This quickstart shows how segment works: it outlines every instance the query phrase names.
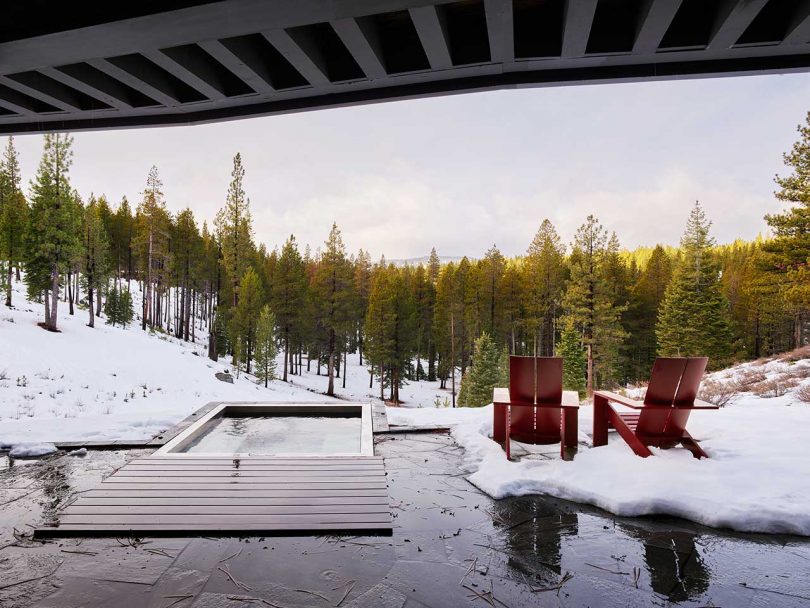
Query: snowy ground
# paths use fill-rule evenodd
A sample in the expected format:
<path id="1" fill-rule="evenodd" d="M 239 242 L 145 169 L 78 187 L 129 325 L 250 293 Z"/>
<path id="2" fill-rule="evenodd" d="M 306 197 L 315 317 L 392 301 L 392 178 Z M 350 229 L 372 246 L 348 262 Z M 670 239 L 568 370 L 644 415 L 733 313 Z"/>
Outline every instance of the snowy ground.
<path id="1" fill-rule="evenodd" d="M 87 328 L 88 314 L 83 308 L 70 317 L 67 304 L 59 303 L 59 333 L 47 332 L 36 325 L 42 318 L 42 305 L 25 301 L 23 284 L 15 284 L 14 309 L 0 308 L 0 446 L 59 441 L 125 440 L 147 439 L 170 427 L 210 401 L 326 401 L 327 377 L 316 375 L 316 362 L 312 362 L 312 373 L 291 377 L 292 383 L 275 381 L 267 388 L 257 385 L 254 378 L 242 374 L 230 384 L 217 380 L 214 373 L 230 370 L 226 361 L 215 363 L 208 359 L 204 338 L 196 344 L 186 343 L 166 335 L 145 333 L 136 322 L 127 329 L 105 325 L 104 319 L 97 319 L 95 328 Z M 378 397 L 378 388 L 369 389 L 367 368 L 359 366 L 358 356 L 351 356 L 346 390 L 341 387 L 342 379 L 336 379 L 336 391 L 342 399 L 369 401 Z M 450 396 L 435 383 L 415 383 L 403 389 L 402 398 L 410 405 L 433 405 L 437 395 Z M 18 453 L 22 456 L 27 448 L 20 447 Z"/>
<path id="2" fill-rule="evenodd" d="M 472 483 L 493 497 L 540 493 L 595 505 L 621 516 L 664 514 L 679 516 L 711 526 L 754 532 L 783 532 L 810 536 L 810 414 L 810 404 L 799 401 L 794 394 L 801 384 L 781 397 L 763 398 L 743 392 L 721 410 L 693 412 L 688 429 L 710 455 L 710 459 L 695 460 L 685 449 L 653 450 L 655 456 L 645 459 L 637 457 L 615 433 L 611 433 L 608 446 L 592 449 L 582 446 L 573 461 L 527 457 L 518 462 L 507 462 L 501 447 L 491 440 L 492 408 L 424 411 L 388 408 L 390 424 L 445 424 L 453 426 L 453 436 L 466 450 L 465 465 Z M 790 369 L 810 372 L 810 359 L 791 364 L 778 361 L 761 365 L 747 364 L 713 375 L 719 381 L 756 371 L 772 378 Z M 579 415 L 580 441 L 589 446 L 593 409 L 584 405 Z"/>
<path id="3" fill-rule="evenodd" d="M 594 504 L 619 515 L 672 514 L 713 526 L 725 526 L 743 531 L 788 532 L 810 536 L 810 404 L 799 401 L 796 392 L 810 383 L 810 358 L 797 361 L 752 362 L 713 375 L 714 384 L 737 382 L 758 383 L 760 394 L 766 384 L 795 371 L 791 389 L 773 389 L 782 396 L 765 398 L 743 391 L 720 411 L 694 412 L 688 427 L 712 458 L 699 461 L 682 449 L 656 450 L 654 458 L 640 459 L 613 433 L 608 446 L 590 450 L 591 408 L 584 405 L 579 416 L 581 449 L 572 463 L 535 455 L 508 463 L 500 447 L 490 439 L 492 409 L 435 408 L 451 395 L 431 382 L 412 383 L 402 389 L 403 407 L 387 408 L 391 424 L 439 424 L 452 426 L 455 439 L 466 449 L 465 467 L 472 483 L 494 497 L 538 493 Z M 87 328 L 87 311 L 78 309 L 72 318 L 60 304 L 60 334 L 48 333 L 35 325 L 42 317 L 42 305 L 25 302 L 21 286 L 15 297 L 17 309 L 0 309 L 0 445 L 16 445 L 19 453 L 43 451 L 42 442 L 151 438 L 210 401 L 325 401 L 326 378 L 312 371 L 287 383 L 275 380 L 267 390 L 243 374 L 231 384 L 218 381 L 213 374 L 229 369 L 226 363 L 207 360 L 203 343 L 193 345 L 159 335 L 148 335 L 135 324 L 126 330 L 107 326 L 99 319 L 95 329 Z M 379 387 L 368 388 L 368 371 L 351 355 L 346 388 L 336 379 L 336 391 L 343 400 L 377 401 Z"/>

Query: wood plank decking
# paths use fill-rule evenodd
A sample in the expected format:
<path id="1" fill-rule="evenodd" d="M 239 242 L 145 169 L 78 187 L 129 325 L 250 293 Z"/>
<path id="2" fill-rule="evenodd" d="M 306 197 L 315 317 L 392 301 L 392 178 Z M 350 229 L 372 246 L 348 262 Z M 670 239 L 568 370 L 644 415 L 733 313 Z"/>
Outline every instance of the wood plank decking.
<path id="1" fill-rule="evenodd" d="M 36 536 L 116 535 L 147 534 L 185 535 L 202 532 L 209 534 L 220 532 L 234 533 L 289 534 L 349 531 L 356 533 L 391 534 L 392 524 L 383 458 L 379 457 L 309 458 L 248 457 L 236 460 L 225 457 L 171 457 L 152 456 L 133 460 L 101 482 L 99 486 L 83 493 L 60 513 L 58 525 L 39 527 Z"/>

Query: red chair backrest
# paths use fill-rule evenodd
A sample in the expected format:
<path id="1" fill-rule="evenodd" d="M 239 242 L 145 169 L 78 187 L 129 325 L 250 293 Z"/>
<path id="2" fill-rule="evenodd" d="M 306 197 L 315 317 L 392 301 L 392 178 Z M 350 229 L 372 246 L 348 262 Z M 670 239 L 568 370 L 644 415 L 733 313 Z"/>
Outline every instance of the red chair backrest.
<path id="1" fill-rule="evenodd" d="M 652 369 L 650 381 L 644 401 L 644 405 L 669 406 L 688 406 L 693 405 L 708 361 L 707 357 L 690 357 L 664 358 L 656 358 Z M 651 409 L 645 408 L 640 413 L 636 434 L 642 435 L 678 437 L 682 435 L 691 412 L 683 409 Z"/>
<path id="2" fill-rule="evenodd" d="M 561 414 L 560 409 L 529 407 L 530 404 L 539 403 L 560 404 L 562 397 L 562 359 L 557 357 L 540 357 L 510 356 L 510 401 L 514 404 L 526 404 L 511 409 L 511 434 L 514 439 L 527 443 L 554 443 L 560 440 L 560 426 Z"/>
<path id="3" fill-rule="evenodd" d="M 561 403 L 563 388 L 563 360 L 559 357 L 536 357 L 537 380 L 536 397 L 536 403 L 546 403 L 557 404 Z"/>
<path id="4" fill-rule="evenodd" d="M 513 403 L 535 403 L 535 363 L 533 357 L 517 356 L 510 356 L 509 363 L 509 389 L 510 401 Z"/>

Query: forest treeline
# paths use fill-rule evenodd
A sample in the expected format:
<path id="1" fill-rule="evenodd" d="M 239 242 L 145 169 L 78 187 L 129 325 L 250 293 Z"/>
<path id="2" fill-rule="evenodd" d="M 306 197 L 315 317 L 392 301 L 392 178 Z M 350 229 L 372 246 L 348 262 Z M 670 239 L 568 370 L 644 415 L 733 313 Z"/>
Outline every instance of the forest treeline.
<path id="1" fill-rule="evenodd" d="M 791 174 L 776 178 L 778 198 L 788 204 L 783 213 L 765 217 L 773 237 L 718 246 L 711 237 L 711 222 L 697 202 L 689 212 L 680 246 L 623 250 L 618 235 L 608 232 L 594 215 L 586 218 L 570 243 L 564 243 L 550 220 L 542 221 L 524 256 L 506 257 L 493 245 L 481 258 L 442 263 L 434 248 L 425 264 L 399 265 L 372 259 L 366 251 L 348 252 L 336 224 L 316 251 L 300 245 L 293 235 L 273 250 L 256 242 L 240 154 L 236 155 L 224 205 L 210 224 L 197 218 L 189 207 L 174 214 L 168 210 L 157 168 L 151 167 L 139 200 L 110 202 L 104 195 L 83 197 L 70 184 L 72 136 L 47 133 L 37 174 L 24 194 L 13 137 L 8 139 L 0 164 L 0 254 L 6 306 L 13 306 L 11 283 L 24 279 L 30 299 L 43 303 L 45 330 L 58 331 L 57 308 L 82 309 L 91 328 L 100 315 L 109 323 L 128 324 L 135 314 L 144 330 L 170 333 L 186 341 L 208 340 L 209 357 L 231 356 L 236 367 L 266 382 L 278 375 L 284 381 L 306 369 L 325 374 L 325 393 L 334 395 L 348 353 L 357 353 L 369 370 L 369 385 L 387 399 L 399 401 L 399 388 L 409 379 L 438 380 L 444 388 L 454 384 L 453 368 L 465 376 L 483 342 L 490 360 L 505 353 L 565 356 L 567 388 L 587 391 L 645 379 L 656 355 L 709 355 L 712 367 L 786 350 L 807 343 L 810 302 L 810 113 L 797 142 L 783 159 Z M 131 310 L 135 290 L 140 294 L 138 310 Z M 277 350 L 283 354 L 278 370 L 275 365 Z"/>

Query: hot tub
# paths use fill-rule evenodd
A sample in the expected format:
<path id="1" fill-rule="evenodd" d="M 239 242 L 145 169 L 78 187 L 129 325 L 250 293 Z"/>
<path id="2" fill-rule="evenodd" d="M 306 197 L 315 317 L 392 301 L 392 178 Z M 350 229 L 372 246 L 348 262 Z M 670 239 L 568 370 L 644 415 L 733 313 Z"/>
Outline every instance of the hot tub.
<path id="1" fill-rule="evenodd" d="M 235 457 L 258 456 L 310 457 L 337 456 L 373 456 L 371 405 L 362 403 L 312 404 L 282 403 L 224 403 L 217 406 L 157 451 L 155 455 L 190 456 L 230 456 Z"/>

